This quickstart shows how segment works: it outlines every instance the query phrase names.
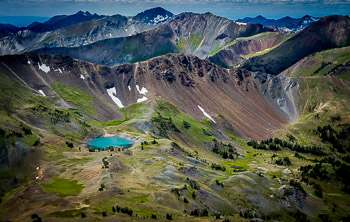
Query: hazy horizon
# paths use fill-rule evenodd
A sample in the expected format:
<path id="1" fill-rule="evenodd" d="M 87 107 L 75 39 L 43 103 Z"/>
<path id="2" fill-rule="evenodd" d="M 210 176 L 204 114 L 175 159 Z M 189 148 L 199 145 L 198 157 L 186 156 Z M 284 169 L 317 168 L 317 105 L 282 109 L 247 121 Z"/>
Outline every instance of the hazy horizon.
<path id="1" fill-rule="evenodd" d="M 127 16 L 133 16 L 140 12 L 155 7 L 161 7 L 175 14 L 183 12 L 192 12 L 199 13 L 210 12 L 216 15 L 231 19 L 235 19 L 247 17 L 253 17 L 261 15 L 267 18 L 276 19 L 288 16 L 298 18 L 307 15 L 318 17 L 334 14 L 344 15 L 348 15 L 350 10 L 350 1 L 346 0 L 325 0 L 321 1 L 315 0 L 279 0 L 275 1 L 269 0 L 235 0 L 231 1 L 225 0 L 183 0 L 185 1 L 173 0 L 168 1 L 162 0 L 150 0 L 146 2 L 138 0 L 104 0 L 100 1 L 94 0 L 87 1 L 75 0 L 30 0 L 26 1 L 20 0 L 13 1 L 7 0 L 0 0 L 2 6 L 0 9 L 0 23 L 6 23 L 7 15 L 9 20 L 22 17 L 26 17 L 28 24 L 41 18 L 43 18 L 40 22 L 44 21 L 56 15 L 67 15 L 74 14 L 79 11 L 88 11 L 93 14 L 94 13 L 102 15 L 110 15 L 119 14 Z M 8 23 L 13 24 L 14 19 L 13 21 Z"/>

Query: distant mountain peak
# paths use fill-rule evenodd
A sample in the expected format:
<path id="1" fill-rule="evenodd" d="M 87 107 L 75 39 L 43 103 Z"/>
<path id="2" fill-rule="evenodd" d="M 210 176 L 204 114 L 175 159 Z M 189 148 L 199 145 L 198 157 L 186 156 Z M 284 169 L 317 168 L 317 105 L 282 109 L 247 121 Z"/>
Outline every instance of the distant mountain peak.
<path id="1" fill-rule="evenodd" d="M 92 14 L 88 11 L 82 12 L 84 11 L 79 10 L 81 11 L 79 11 L 74 15 L 87 16 L 92 16 Z M 97 15 L 96 12 L 95 14 Z"/>
<path id="2" fill-rule="evenodd" d="M 157 8 L 153 8 L 149 9 L 137 14 L 134 18 L 138 20 L 140 20 L 146 23 L 155 24 L 159 24 L 167 21 L 173 17 L 175 15 L 169 11 L 168 11 L 161 7 L 155 7 Z"/>
<path id="3" fill-rule="evenodd" d="M 264 16 L 260 15 L 259 15 L 254 18 L 262 19 L 266 19 Z"/>
<path id="4" fill-rule="evenodd" d="M 242 19 L 238 19 L 237 22 L 241 22 L 255 24 L 262 24 L 260 25 L 275 27 L 274 29 L 281 32 L 288 33 L 293 33 L 298 32 L 302 30 L 311 24 L 319 19 L 311 16 L 310 15 L 306 15 L 301 18 L 293 18 L 289 16 L 286 16 L 282 18 L 278 19 L 268 19 L 262 16 L 263 15 L 259 15 L 253 18 L 249 17 L 246 17 Z"/>

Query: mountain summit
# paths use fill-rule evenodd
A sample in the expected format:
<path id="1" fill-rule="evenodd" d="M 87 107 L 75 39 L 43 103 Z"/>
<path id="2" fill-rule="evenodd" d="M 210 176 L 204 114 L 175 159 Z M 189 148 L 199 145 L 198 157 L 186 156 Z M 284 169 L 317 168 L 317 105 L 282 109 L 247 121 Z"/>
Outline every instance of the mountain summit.
<path id="1" fill-rule="evenodd" d="M 145 23 L 157 24 L 166 22 L 174 16 L 174 14 L 168 11 L 161 7 L 157 7 L 155 8 L 149 9 L 137 14 L 134 18 L 134 19 L 139 20 Z"/>

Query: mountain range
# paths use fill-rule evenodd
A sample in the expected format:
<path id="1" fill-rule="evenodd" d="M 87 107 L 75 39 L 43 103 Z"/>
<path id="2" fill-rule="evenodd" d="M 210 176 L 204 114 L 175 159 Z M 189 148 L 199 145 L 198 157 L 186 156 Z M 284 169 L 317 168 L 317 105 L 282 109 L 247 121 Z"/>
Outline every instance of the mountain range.
<path id="1" fill-rule="evenodd" d="M 0 147 L 0 221 L 143 221 L 147 220 L 172 221 L 348 221 L 350 205 L 350 157 L 350 16 L 335 15 L 316 18 L 308 16 L 298 19 L 287 17 L 277 20 L 268 20 L 261 16 L 234 21 L 208 12 L 202 14 L 185 12 L 175 15 L 159 6 L 131 17 L 119 15 L 105 16 L 81 11 L 73 15 L 58 15 L 43 23 L 34 23 L 22 29 L 8 24 L 0 26 Z M 108 138 L 128 140 L 132 147 L 106 145 L 99 149 L 90 145 L 91 140 Z"/>
<path id="2" fill-rule="evenodd" d="M 319 17 L 314 17 L 307 15 L 304 16 L 300 18 L 292 18 L 288 16 L 278 19 L 268 19 L 260 15 L 253 18 L 249 17 L 246 17 L 242 19 L 238 19 L 237 22 L 241 22 L 255 24 L 261 24 L 265 26 L 270 26 L 275 27 L 276 30 L 287 33 L 294 33 L 302 30 L 307 27 L 311 24 L 320 19 Z"/>

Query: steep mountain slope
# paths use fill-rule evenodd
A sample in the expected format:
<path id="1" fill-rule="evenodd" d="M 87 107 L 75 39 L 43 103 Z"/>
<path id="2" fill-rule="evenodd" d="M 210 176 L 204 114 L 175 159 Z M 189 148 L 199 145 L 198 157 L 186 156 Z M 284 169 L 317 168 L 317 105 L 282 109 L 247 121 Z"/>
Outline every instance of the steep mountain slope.
<path id="1" fill-rule="evenodd" d="M 301 18 L 292 18 L 288 16 L 276 20 L 274 19 L 268 19 L 260 15 L 258 16 L 253 18 L 249 17 L 246 17 L 242 19 L 238 19 L 237 22 L 241 22 L 255 24 L 261 24 L 265 26 L 273 26 L 277 27 L 277 30 L 280 31 L 287 33 L 294 33 L 302 30 L 309 26 L 311 24 L 320 19 L 315 17 L 314 17 L 307 15 L 306 15 Z"/>
<path id="2" fill-rule="evenodd" d="M 44 23 L 34 22 L 26 28 L 34 32 L 41 33 L 51 31 L 58 29 L 75 24 L 92 20 L 100 19 L 106 16 L 102 15 L 92 14 L 87 11 L 85 12 L 80 11 L 75 14 L 71 15 L 61 15 L 55 16 L 50 19 Z"/>
<path id="3" fill-rule="evenodd" d="M 341 78 L 345 80 L 349 79 L 350 75 L 350 47 L 342 47 L 344 48 L 339 48 L 322 51 L 311 55 L 304 58 L 299 61 L 292 66 L 285 70 L 279 75 L 283 76 L 297 77 L 314 76 L 336 76 Z"/>
<path id="4" fill-rule="evenodd" d="M 122 63 L 141 61 L 148 59 L 152 57 L 165 54 L 171 52 L 180 52 L 186 54 L 195 55 L 201 58 L 206 58 L 213 51 L 220 47 L 224 46 L 238 37 L 250 36 L 266 30 L 260 25 L 240 25 L 233 21 L 213 15 L 209 13 L 204 14 L 184 13 L 174 17 L 171 21 L 160 26 L 155 29 L 132 36 L 123 38 L 117 38 L 99 41 L 95 43 L 80 47 L 70 48 L 44 48 L 34 51 L 39 53 L 58 54 L 63 54 L 71 56 L 75 58 L 85 60 L 90 62 L 108 65 L 110 66 Z"/>
<path id="5" fill-rule="evenodd" d="M 112 119 L 122 119 L 122 115 L 118 114 L 108 107 L 123 107 L 133 103 L 159 97 L 170 101 L 179 106 L 181 110 L 199 120 L 206 118 L 199 106 L 208 112 L 219 124 L 225 119 L 231 124 L 231 128 L 244 137 L 265 138 L 272 135 L 274 131 L 280 128 L 285 124 L 296 119 L 298 115 L 296 108 L 297 97 L 296 92 L 296 82 L 288 78 L 279 79 L 261 74 L 255 74 L 240 70 L 227 70 L 195 57 L 173 54 L 169 54 L 140 63 L 119 66 L 110 68 L 77 61 L 68 57 L 56 56 L 41 56 L 33 55 L 2 58 L 2 65 L 5 70 L 8 66 L 19 77 L 31 87 L 36 90 L 42 90 L 48 96 L 53 96 L 66 86 L 82 90 L 94 97 L 93 103 L 90 102 L 84 106 L 92 106 L 94 111 L 89 112 L 91 118 L 105 121 Z M 73 101 L 74 107 L 85 109 L 78 101 Z M 115 94 L 109 95 L 107 89 L 115 88 Z M 66 99 L 65 95 L 60 96 Z"/>
<path id="6" fill-rule="evenodd" d="M 273 32 L 266 32 L 259 34 L 253 36 L 247 37 L 238 38 L 224 47 L 218 49 L 210 55 L 209 60 L 214 63 L 224 67 L 231 67 L 239 64 L 243 62 L 247 59 L 251 57 L 260 55 L 268 52 L 275 48 L 292 36 L 284 34 Z"/>
<path id="7" fill-rule="evenodd" d="M 284 43 L 272 51 L 261 56 L 254 57 L 243 66 L 246 68 L 255 71 L 259 70 L 264 72 L 271 73 L 276 75 L 292 65 L 304 57 L 316 52 L 328 49 L 347 46 L 350 44 L 350 18 L 347 16 L 339 16 L 335 15 L 325 17 L 314 23 L 307 28 L 300 32 Z"/>

